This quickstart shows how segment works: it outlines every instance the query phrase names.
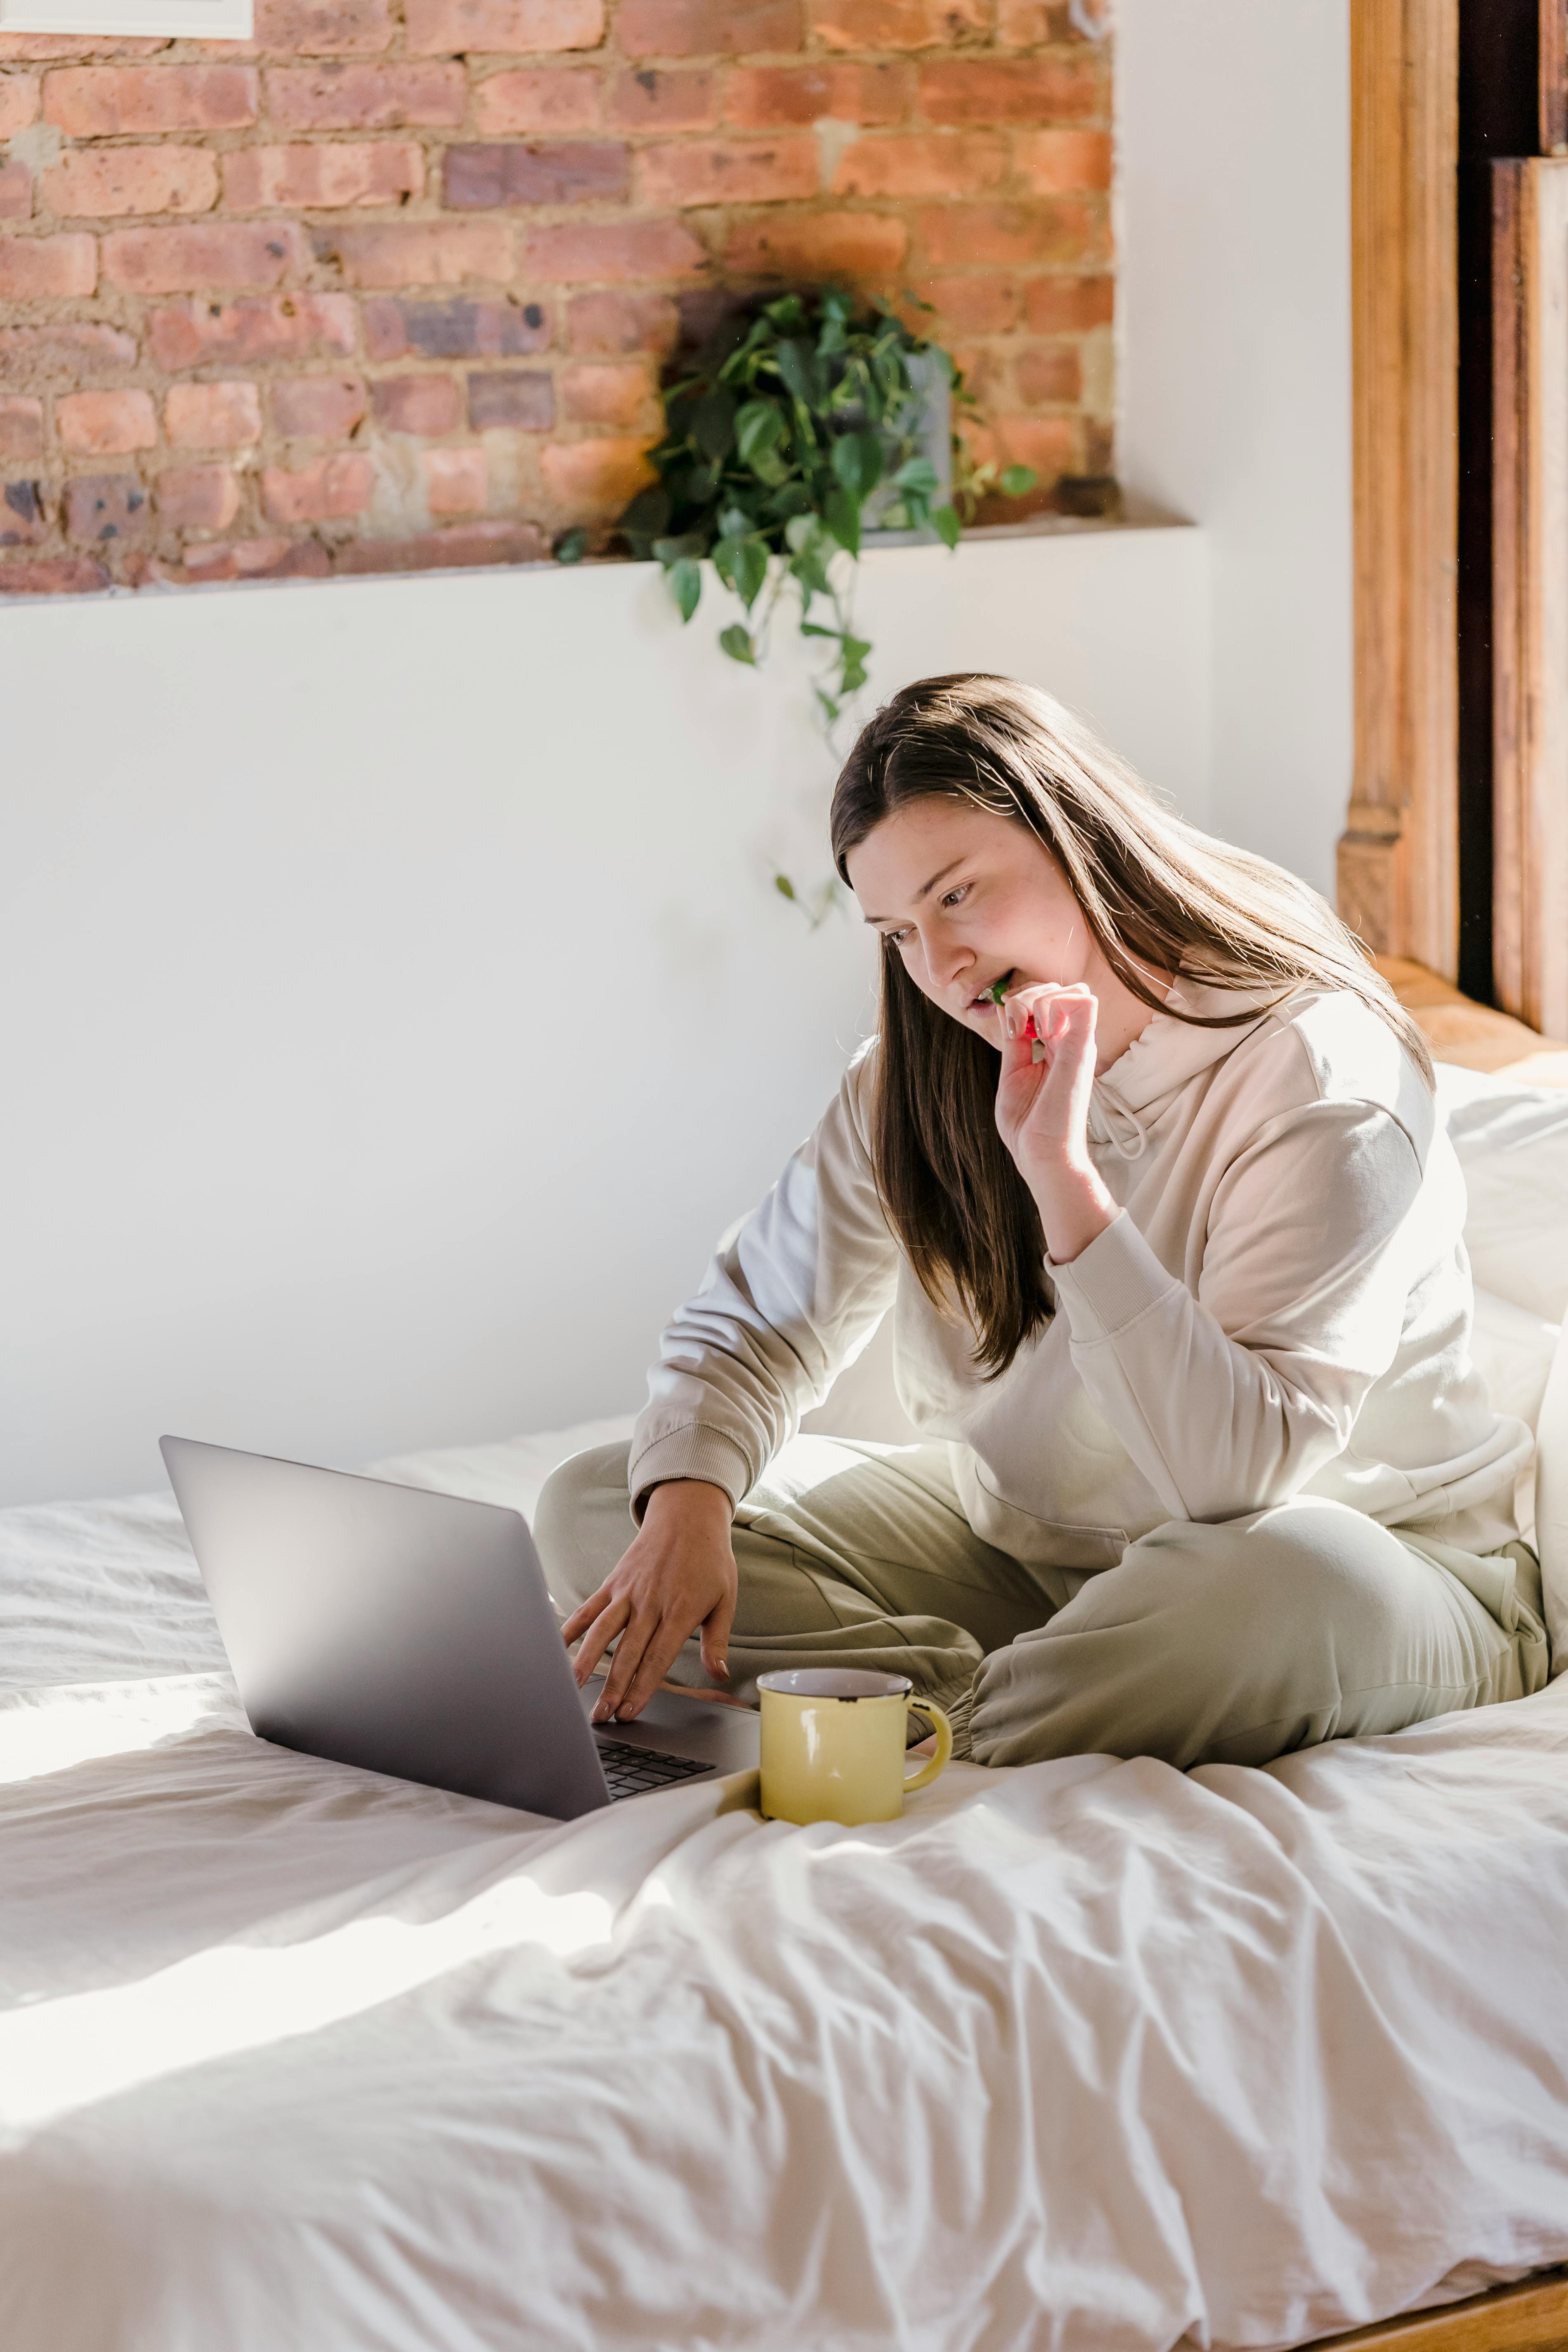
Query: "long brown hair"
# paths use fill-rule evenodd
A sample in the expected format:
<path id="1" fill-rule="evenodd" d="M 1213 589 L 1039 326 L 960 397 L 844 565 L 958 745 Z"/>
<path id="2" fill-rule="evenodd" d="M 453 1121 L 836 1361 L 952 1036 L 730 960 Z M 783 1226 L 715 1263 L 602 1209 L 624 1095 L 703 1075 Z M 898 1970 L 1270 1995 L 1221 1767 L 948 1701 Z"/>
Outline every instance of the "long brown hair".
<path id="1" fill-rule="evenodd" d="M 847 856 L 890 812 L 925 797 L 963 801 L 1026 825 L 1059 864 L 1110 969 L 1136 999 L 1193 1026 L 1236 1027 L 1258 1018 L 1260 992 L 1284 995 L 1304 982 L 1352 992 L 1387 1024 L 1430 1085 L 1433 1072 L 1425 1040 L 1348 930 L 1318 895 L 1275 864 L 1209 837 L 1171 814 L 1085 724 L 1040 690 L 998 676 L 966 672 L 922 680 L 901 690 L 862 730 L 837 781 L 829 818 L 834 860 L 846 881 Z M 956 1304 L 976 1330 L 975 1361 L 993 1378 L 1052 1312 L 1039 1212 L 994 1125 L 999 1053 L 931 1003 L 907 975 L 897 948 L 885 942 L 871 1155 L 885 1213 L 927 1295 L 947 1313 Z M 1150 971 L 1249 994 L 1247 1006 L 1232 1013 L 1197 1014 L 1166 1003 Z"/>

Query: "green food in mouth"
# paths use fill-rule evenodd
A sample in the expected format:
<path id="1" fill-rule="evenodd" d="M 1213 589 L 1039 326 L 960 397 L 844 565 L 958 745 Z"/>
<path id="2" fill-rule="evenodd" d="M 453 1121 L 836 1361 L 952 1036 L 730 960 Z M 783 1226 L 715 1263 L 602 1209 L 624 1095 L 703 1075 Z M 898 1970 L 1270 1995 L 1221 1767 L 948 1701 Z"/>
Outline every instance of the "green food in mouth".
<path id="1" fill-rule="evenodd" d="M 1005 991 L 1014 975 L 1011 971 L 982 993 L 984 998 L 1000 1007 L 1004 1002 Z"/>

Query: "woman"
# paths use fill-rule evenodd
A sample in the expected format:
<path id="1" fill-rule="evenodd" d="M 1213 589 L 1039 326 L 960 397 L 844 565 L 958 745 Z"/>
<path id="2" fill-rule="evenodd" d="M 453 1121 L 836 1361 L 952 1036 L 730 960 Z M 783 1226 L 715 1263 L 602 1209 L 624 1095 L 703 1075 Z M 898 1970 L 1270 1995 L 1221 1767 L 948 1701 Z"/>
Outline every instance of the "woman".
<path id="1" fill-rule="evenodd" d="M 905 1672 L 952 1712 L 960 1752 L 994 1765 L 1084 1752 L 1244 1763 L 1534 1691 L 1548 1671 L 1537 1569 L 1512 1515 L 1529 1432 L 1491 1412 L 1471 1361 L 1462 1177 L 1436 1117 L 1421 1036 L 1325 905 L 1280 869 L 1199 835 L 1166 813 L 1080 724 L 1037 690 L 976 674 L 910 687 L 865 728 L 837 783 L 831 820 L 835 863 L 883 943 L 881 1034 L 853 1062 L 833 1107 L 666 1332 L 632 1446 L 584 1454 L 555 1473 L 540 1506 L 538 1538 L 584 1682 L 615 1644 L 595 1718 L 635 1716 L 665 1675 L 752 1699 L 760 1670 L 840 1663 Z M 922 1443 L 901 1448 L 795 1434 L 891 1304 L 899 1392 Z"/>

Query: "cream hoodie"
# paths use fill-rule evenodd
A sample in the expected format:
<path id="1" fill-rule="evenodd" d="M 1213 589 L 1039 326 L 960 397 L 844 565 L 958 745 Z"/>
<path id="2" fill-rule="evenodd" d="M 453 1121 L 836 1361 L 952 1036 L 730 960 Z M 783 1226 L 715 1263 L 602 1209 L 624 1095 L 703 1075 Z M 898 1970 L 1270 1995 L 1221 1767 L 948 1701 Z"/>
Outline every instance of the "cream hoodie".
<path id="1" fill-rule="evenodd" d="M 1425 1084 L 1388 1027 L 1352 994 L 1306 986 L 1242 1029 L 1197 1029 L 1160 1013 L 1092 1089 L 1090 1153 L 1121 1213 L 1071 1265 L 1049 1266 L 1057 1309 L 1000 1378 L 985 1381 L 973 1363 L 971 1330 L 931 1307 L 879 1207 L 868 1142 L 875 1041 L 851 1064 L 835 1102 L 763 1202 L 721 1246 L 701 1289 L 667 1328 L 631 1449 L 633 1498 L 672 1476 L 710 1479 L 739 1502 L 892 1305 L 897 1391 L 922 1441 L 948 1441 L 962 1504 L 975 1532 L 1037 1571 L 1110 1567 L 1128 1541 L 1171 1519 L 1221 1522 L 1303 1494 L 1333 1497 L 1381 1520 L 1474 1553 L 1496 1549 L 1517 1535 L 1512 1487 L 1532 1444 L 1525 1424 L 1493 1412 L 1468 1355 L 1473 1289 L 1463 1247 L 1464 1180 Z M 1179 982 L 1187 1011 L 1232 1012 L 1257 1001 Z"/>

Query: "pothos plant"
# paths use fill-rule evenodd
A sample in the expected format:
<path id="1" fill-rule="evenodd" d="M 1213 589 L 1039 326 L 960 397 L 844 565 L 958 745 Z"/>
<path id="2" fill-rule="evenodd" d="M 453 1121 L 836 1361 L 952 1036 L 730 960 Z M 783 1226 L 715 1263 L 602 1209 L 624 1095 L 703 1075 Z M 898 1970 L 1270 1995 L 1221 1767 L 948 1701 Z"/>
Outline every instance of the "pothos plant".
<path id="1" fill-rule="evenodd" d="M 633 500 L 617 525 L 633 555 L 659 560 L 684 622 L 699 608 L 704 556 L 740 600 L 748 617 L 723 627 L 718 642 L 731 658 L 753 667 L 764 656 L 773 614 L 787 587 L 798 593 L 801 633 L 834 648 L 816 690 L 822 717 L 830 726 L 866 678 L 870 643 L 857 634 L 853 614 L 854 564 L 834 564 L 838 552 L 857 560 L 866 530 L 931 530 L 951 548 L 962 533 L 961 504 L 970 508 L 998 478 L 997 467 L 959 464 L 954 499 L 942 497 L 939 473 L 927 448 L 928 387 L 933 375 L 945 382 L 956 404 L 973 406 L 951 356 L 879 300 L 858 311 L 848 294 L 832 289 L 758 301 L 741 313 L 665 394 L 666 436 L 650 456 L 659 481 Z M 1016 497 L 1034 486 L 1034 471 L 1018 466 L 999 476 L 1001 488 Z"/>
<path id="2" fill-rule="evenodd" d="M 819 717 L 829 735 L 867 678 L 871 643 L 858 632 L 853 605 L 858 558 L 867 529 L 931 530 L 951 549 L 988 489 L 1019 497 L 1035 484 L 1032 468 L 975 463 L 960 436 L 952 435 L 952 494 L 947 497 L 929 445 L 932 380 L 947 385 L 950 414 L 976 409 L 952 358 L 879 300 L 862 305 L 832 289 L 754 300 L 731 319 L 664 394 L 666 434 L 650 457 L 658 479 L 627 506 L 617 527 L 633 556 L 658 560 L 684 623 L 700 604 L 704 557 L 740 601 L 746 616 L 721 628 L 718 644 L 731 659 L 753 667 L 764 658 L 780 598 L 794 591 L 802 635 L 831 650 L 813 687 Z M 780 872 L 774 887 L 818 922 L 838 893 L 831 881 L 808 896 Z"/>

